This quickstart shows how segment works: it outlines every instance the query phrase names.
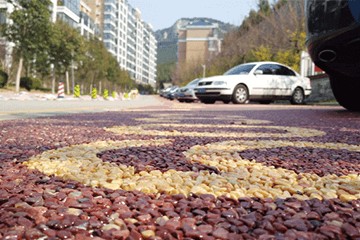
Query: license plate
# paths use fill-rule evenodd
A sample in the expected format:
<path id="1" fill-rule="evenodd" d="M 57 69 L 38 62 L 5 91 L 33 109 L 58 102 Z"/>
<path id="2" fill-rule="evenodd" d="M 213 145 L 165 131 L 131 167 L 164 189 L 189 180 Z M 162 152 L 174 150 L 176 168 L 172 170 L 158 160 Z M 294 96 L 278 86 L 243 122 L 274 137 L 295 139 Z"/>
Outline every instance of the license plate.
<path id="1" fill-rule="evenodd" d="M 204 89 L 198 89 L 198 93 L 205 93 L 206 91 L 206 89 L 202 88 Z"/>

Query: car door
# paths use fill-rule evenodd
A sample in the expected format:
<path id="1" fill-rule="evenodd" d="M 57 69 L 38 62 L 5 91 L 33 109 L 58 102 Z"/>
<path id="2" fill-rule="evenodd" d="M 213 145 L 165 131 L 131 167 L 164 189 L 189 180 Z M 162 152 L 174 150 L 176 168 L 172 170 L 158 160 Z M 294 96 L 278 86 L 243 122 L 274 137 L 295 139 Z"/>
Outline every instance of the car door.
<path id="1" fill-rule="evenodd" d="M 253 93 L 254 95 L 263 96 L 271 96 L 275 94 L 276 86 L 277 88 L 276 77 L 274 71 L 274 64 L 261 64 L 255 71 L 255 76 L 253 87 Z"/>
<path id="2" fill-rule="evenodd" d="M 277 77 L 277 82 L 278 90 L 276 91 L 276 95 L 281 96 L 291 96 L 292 94 L 293 89 L 292 88 L 296 81 L 296 76 L 295 72 L 290 69 L 286 67 L 281 65 L 277 65 L 275 73 L 276 73 Z"/>

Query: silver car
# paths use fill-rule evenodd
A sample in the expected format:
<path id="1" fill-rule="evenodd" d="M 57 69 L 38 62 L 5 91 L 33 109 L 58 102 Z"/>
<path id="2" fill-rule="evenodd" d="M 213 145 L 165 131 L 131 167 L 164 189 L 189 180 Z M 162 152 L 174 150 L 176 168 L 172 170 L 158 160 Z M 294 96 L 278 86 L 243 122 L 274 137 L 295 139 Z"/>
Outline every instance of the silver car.
<path id="1" fill-rule="evenodd" d="M 185 86 L 180 88 L 178 91 L 177 96 L 177 100 L 180 102 L 193 102 L 198 101 L 198 99 L 195 94 L 194 92 L 194 88 L 197 87 L 198 82 L 202 79 L 201 78 L 197 78 L 192 81 Z"/>
<path id="2" fill-rule="evenodd" d="M 241 104 L 246 103 L 250 100 L 255 100 L 264 103 L 269 103 L 275 100 L 285 99 L 290 100 L 292 104 L 303 104 L 306 97 L 310 96 L 311 90 L 310 79 L 305 77 L 300 76 L 297 72 L 286 66 L 275 62 L 254 62 L 239 65 L 229 70 L 223 75 L 210 77 L 202 79 L 194 90 L 197 97 L 204 103 L 214 103 L 218 100 L 228 103 L 232 101 L 235 104 Z"/>

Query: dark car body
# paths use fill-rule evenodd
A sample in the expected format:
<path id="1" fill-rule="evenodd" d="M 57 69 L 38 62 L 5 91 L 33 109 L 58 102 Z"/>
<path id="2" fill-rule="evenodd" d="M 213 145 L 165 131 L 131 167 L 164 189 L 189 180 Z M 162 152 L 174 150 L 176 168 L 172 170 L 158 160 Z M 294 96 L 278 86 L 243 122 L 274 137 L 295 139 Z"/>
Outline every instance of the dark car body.
<path id="1" fill-rule="evenodd" d="M 328 73 L 333 91 L 336 98 L 341 105 L 350 110 L 360 110 L 360 0 L 306 0 L 305 8 L 306 14 L 307 36 L 307 45 L 310 56 L 316 65 Z"/>

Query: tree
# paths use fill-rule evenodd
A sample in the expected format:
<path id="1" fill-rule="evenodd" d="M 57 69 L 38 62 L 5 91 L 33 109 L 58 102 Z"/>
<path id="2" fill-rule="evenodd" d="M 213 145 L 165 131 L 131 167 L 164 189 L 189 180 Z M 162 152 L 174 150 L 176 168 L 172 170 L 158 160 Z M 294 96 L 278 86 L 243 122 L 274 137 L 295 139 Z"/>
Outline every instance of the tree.
<path id="1" fill-rule="evenodd" d="M 113 91 L 115 90 L 115 86 L 120 87 L 121 90 L 130 89 L 135 85 L 134 81 L 130 77 L 128 72 L 120 68 L 119 64 L 112 54 L 107 51 L 107 50 L 101 41 L 97 39 L 92 39 L 84 41 L 84 53 L 79 61 L 77 73 L 79 78 L 83 80 L 83 84 L 90 86 L 90 90 L 94 85 L 98 85 L 100 88 L 100 83 Z"/>
<path id="2" fill-rule="evenodd" d="M 62 21 L 56 21 L 52 26 L 52 34 L 50 42 L 50 48 L 48 53 L 49 57 L 49 62 L 53 64 L 54 66 L 55 73 L 61 75 L 67 72 L 74 61 L 81 58 L 84 51 L 83 42 L 83 38 L 78 31 Z M 52 86 L 53 92 L 55 88 L 55 75 L 53 77 Z M 68 90 L 69 88 L 68 77 L 67 73 L 66 79 Z"/>
<path id="3" fill-rule="evenodd" d="M 258 6 L 259 8 L 259 12 L 265 15 L 268 15 L 271 11 L 270 5 L 268 0 L 259 0 Z"/>
<path id="4" fill-rule="evenodd" d="M 251 53 L 251 57 L 249 58 L 254 58 L 250 60 L 252 61 L 268 61 L 272 60 L 273 56 L 273 55 L 270 48 L 263 45 L 261 45 L 261 46 L 257 48 L 252 50 Z"/>
<path id="5" fill-rule="evenodd" d="M 20 88 L 20 79 L 24 61 L 28 62 L 34 59 L 36 55 L 40 55 L 48 50 L 48 44 L 51 34 L 51 29 L 50 20 L 51 12 L 49 7 L 51 3 L 49 0 L 18 0 L 16 1 L 8 0 L 8 2 L 13 4 L 15 9 L 11 14 L 9 18 L 11 22 L 4 28 L 4 35 L 8 41 L 13 42 L 15 46 L 14 47 L 19 59 L 19 63 L 16 78 L 16 92 L 19 92 Z"/>
<path id="6" fill-rule="evenodd" d="M 167 82 L 171 82 L 172 74 L 176 68 L 176 63 L 165 63 L 163 64 L 158 64 L 157 67 L 157 84 L 158 84 L 157 88 L 163 88 L 163 84 Z"/>

